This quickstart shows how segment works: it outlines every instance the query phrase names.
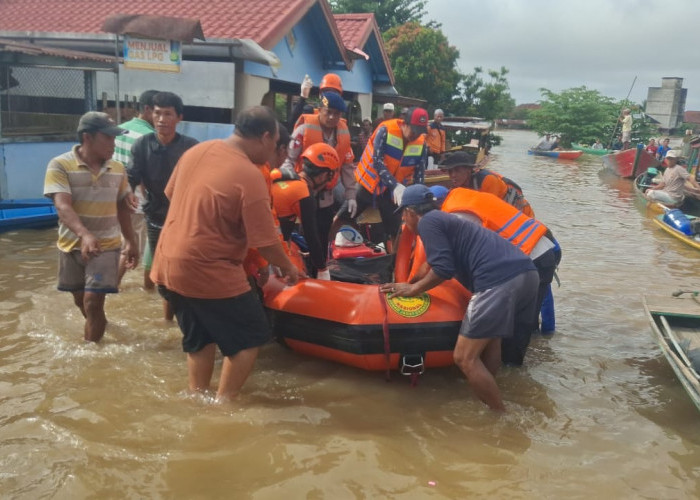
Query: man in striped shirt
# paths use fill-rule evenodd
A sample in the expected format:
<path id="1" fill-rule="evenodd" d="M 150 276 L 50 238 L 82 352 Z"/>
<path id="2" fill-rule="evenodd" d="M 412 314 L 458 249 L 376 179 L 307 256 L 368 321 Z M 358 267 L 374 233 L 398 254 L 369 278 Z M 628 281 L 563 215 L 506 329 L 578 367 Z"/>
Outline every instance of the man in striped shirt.
<path id="1" fill-rule="evenodd" d="M 153 124 L 153 97 L 159 92 L 155 90 L 147 90 L 140 95 L 138 106 L 138 115 L 130 120 L 119 125 L 123 129 L 129 132 L 115 137 L 115 147 L 113 159 L 120 162 L 127 168 L 132 160 L 131 150 L 135 141 L 140 137 L 155 131 Z M 131 216 L 132 226 L 137 239 L 139 253 L 143 256 L 142 261 L 144 268 L 144 288 L 151 290 L 154 286 L 149 276 L 150 272 L 150 264 L 152 260 L 152 254 L 147 242 L 144 214 L 142 209 L 145 199 L 142 186 L 137 186 L 134 190 L 139 205 L 137 210 Z M 120 281 L 126 271 L 126 259 L 123 255 L 119 263 L 119 275 Z"/>
<path id="2" fill-rule="evenodd" d="M 115 137 L 124 133 L 106 113 L 88 112 L 79 119 L 78 130 L 79 143 L 70 151 L 52 159 L 47 166 L 43 194 L 52 199 L 59 215 L 58 241 L 59 257 L 58 290 L 72 292 L 75 303 L 85 318 L 84 337 L 87 341 L 98 342 L 103 337 L 107 321 L 104 310 L 105 294 L 118 292 L 118 265 L 123 235 L 128 268 L 134 268 L 138 261 L 138 248 L 131 224 L 130 190 L 124 165 L 113 160 Z"/>

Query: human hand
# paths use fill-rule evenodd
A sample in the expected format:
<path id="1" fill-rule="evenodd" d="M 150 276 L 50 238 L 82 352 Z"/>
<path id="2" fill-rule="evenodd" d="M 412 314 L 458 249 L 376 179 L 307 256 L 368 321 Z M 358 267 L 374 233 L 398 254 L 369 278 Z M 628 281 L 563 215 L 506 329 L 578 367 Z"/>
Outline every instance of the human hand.
<path id="1" fill-rule="evenodd" d="M 136 242 L 125 241 L 125 245 L 122 249 L 121 254 L 124 256 L 127 269 L 134 269 L 137 267 L 139 259 L 139 251 Z"/>
<path id="2" fill-rule="evenodd" d="M 394 189 L 393 193 L 392 194 L 394 203 L 398 206 L 400 206 L 402 200 L 403 194 L 406 188 L 403 184 L 397 184 Z"/>
<path id="3" fill-rule="evenodd" d="M 95 236 L 88 232 L 83 236 L 81 238 L 81 254 L 82 258 L 86 261 L 93 257 L 99 255 L 102 251 L 99 241 Z"/>
<path id="4" fill-rule="evenodd" d="M 278 268 L 281 274 L 285 278 L 284 280 L 287 285 L 294 285 L 302 278 L 307 278 L 306 274 L 298 269 L 297 267 L 292 264 L 287 268 Z"/>
<path id="5" fill-rule="evenodd" d="M 357 203 L 355 199 L 351 199 L 347 200 L 347 211 L 349 214 L 350 218 L 355 218 L 357 211 L 358 207 Z"/>
<path id="6" fill-rule="evenodd" d="M 316 279 L 320 280 L 329 281 L 330 281 L 330 272 L 327 267 L 326 269 L 319 270 L 317 271 L 317 275 Z"/>
<path id="7" fill-rule="evenodd" d="M 305 98 L 309 98 L 310 91 L 313 85 L 313 83 L 308 74 L 306 74 L 301 84 L 301 91 L 300 93 L 301 97 Z"/>
<path id="8" fill-rule="evenodd" d="M 139 206 L 139 201 L 135 194 L 133 192 L 129 192 L 126 197 L 126 203 L 128 207 L 132 212 L 136 212 L 138 210 Z"/>
<path id="9" fill-rule="evenodd" d="M 260 268 L 259 267 L 256 277 L 256 281 L 259 287 L 261 288 L 266 284 L 269 279 L 270 275 L 270 271 L 269 266 L 265 266 Z"/>
<path id="10" fill-rule="evenodd" d="M 388 283 L 380 285 L 380 291 L 388 294 L 386 298 L 392 298 L 396 296 L 406 297 L 410 297 L 415 295 L 413 292 L 413 285 L 406 283 Z"/>

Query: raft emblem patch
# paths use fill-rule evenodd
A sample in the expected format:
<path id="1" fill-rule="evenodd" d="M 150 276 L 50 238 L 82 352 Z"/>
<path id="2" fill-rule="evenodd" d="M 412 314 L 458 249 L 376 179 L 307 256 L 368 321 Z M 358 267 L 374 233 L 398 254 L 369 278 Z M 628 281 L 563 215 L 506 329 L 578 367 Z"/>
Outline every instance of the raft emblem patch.
<path id="1" fill-rule="evenodd" d="M 426 312 L 430 305 L 430 297 L 426 292 L 416 297 L 400 297 L 396 296 L 391 298 L 387 298 L 387 301 L 392 310 L 403 317 L 412 318 L 420 316 Z"/>

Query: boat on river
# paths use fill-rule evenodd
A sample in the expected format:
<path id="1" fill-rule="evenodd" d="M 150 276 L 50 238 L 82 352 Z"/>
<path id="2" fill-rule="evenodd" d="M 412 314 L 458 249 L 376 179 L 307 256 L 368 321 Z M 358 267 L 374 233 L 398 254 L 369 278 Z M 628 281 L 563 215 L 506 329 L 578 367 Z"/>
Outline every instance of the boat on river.
<path id="1" fill-rule="evenodd" d="M 0 200 L 0 232 L 4 232 L 25 229 L 34 229 L 51 227 L 57 224 L 58 216 L 53 202 L 49 199 L 17 199 L 15 200 Z"/>
<path id="2" fill-rule="evenodd" d="M 677 205 L 662 204 L 658 202 L 648 200 L 644 194 L 645 190 L 660 182 L 660 174 L 656 168 L 651 167 L 644 173 L 638 175 L 635 179 L 634 184 L 635 196 L 646 208 L 650 212 L 654 214 L 664 214 L 667 209 L 679 208 L 685 213 L 696 217 L 700 217 L 700 199 L 690 187 L 686 190 L 685 198 L 681 204 Z"/>
<path id="3" fill-rule="evenodd" d="M 585 146 L 577 143 L 572 143 L 572 149 L 576 150 L 581 151 L 586 154 L 596 155 L 600 156 L 610 154 L 614 152 L 615 150 L 603 148 L 597 149 L 590 147 Z"/>
<path id="4" fill-rule="evenodd" d="M 539 156 L 543 156 L 556 158 L 563 159 L 576 159 L 582 155 L 584 151 L 574 150 L 545 150 L 529 149 L 528 154 Z"/>
<path id="5" fill-rule="evenodd" d="M 394 266 L 394 255 L 360 259 L 339 259 L 329 263 L 332 281 L 304 279 L 294 286 L 285 286 L 281 280 L 272 276 L 264 288 L 264 304 L 271 322 L 274 334 L 281 343 L 302 354 L 325 359 L 367 370 L 397 370 L 405 374 L 420 373 L 427 368 L 451 366 L 453 362 L 453 350 L 471 294 L 454 279 L 446 281 L 418 297 L 389 297 L 379 291 L 379 284 L 391 281 L 405 281 L 409 274 L 419 263 L 411 263 L 411 250 L 416 238 L 411 231 L 405 228 L 401 232 Z"/>
<path id="6" fill-rule="evenodd" d="M 605 168 L 614 174 L 620 177 L 634 179 L 638 173 L 646 172 L 649 167 L 658 168 L 661 164 L 654 156 L 644 150 L 643 145 L 641 144 L 635 148 L 619 151 L 606 155 L 602 156 L 603 164 Z"/>
<path id="7" fill-rule="evenodd" d="M 664 214 L 655 215 L 653 219 L 653 223 L 668 234 L 688 245 L 700 251 L 700 235 L 696 229 L 698 225 L 699 218 L 684 213 L 678 209 L 666 209 Z"/>
<path id="8" fill-rule="evenodd" d="M 695 406 L 700 410 L 700 302 L 698 298 L 700 292 L 679 290 L 670 296 L 655 296 L 647 295 L 643 297 L 644 307 L 656 341 L 671 367 Z"/>

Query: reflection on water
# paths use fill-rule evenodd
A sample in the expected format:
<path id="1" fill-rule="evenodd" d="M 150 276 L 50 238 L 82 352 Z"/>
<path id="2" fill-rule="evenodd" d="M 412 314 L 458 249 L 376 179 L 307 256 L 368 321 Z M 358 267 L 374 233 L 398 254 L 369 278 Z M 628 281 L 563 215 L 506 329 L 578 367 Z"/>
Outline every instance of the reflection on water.
<path id="1" fill-rule="evenodd" d="M 498 418 L 476 401 L 456 368 L 425 373 L 416 388 L 397 375 L 387 384 L 383 376 L 297 355 L 274 343 L 266 346 L 240 400 L 234 406 L 213 406 L 207 398 L 186 395 L 186 370 L 177 327 L 162 321 L 158 297 L 139 288 L 139 272 L 128 273 L 122 293 L 107 298 L 108 329 L 101 345 L 82 343 L 82 319 L 67 295 L 55 291 L 56 260 L 53 230 L 0 234 L 0 489 L 7 498 L 82 498 L 86 497 L 167 498 L 464 498 L 470 495 L 520 498 L 578 496 L 669 498 L 697 497 L 700 444 L 696 430 L 698 415 L 653 343 L 642 309 L 641 293 L 697 287 L 697 252 L 657 230 L 635 203 L 630 182 L 600 175 L 601 159 L 585 155 L 571 162 L 525 154 L 537 138 L 529 132 L 503 131 L 503 145 L 494 149 L 491 168 L 519 182 L 539 217 L 552 229 L 565 250 L 556 291 L 557 333 L 551 338 L 535 337 L 523 369 L 505 369 L 498 378 L 509 412 Z"/>

